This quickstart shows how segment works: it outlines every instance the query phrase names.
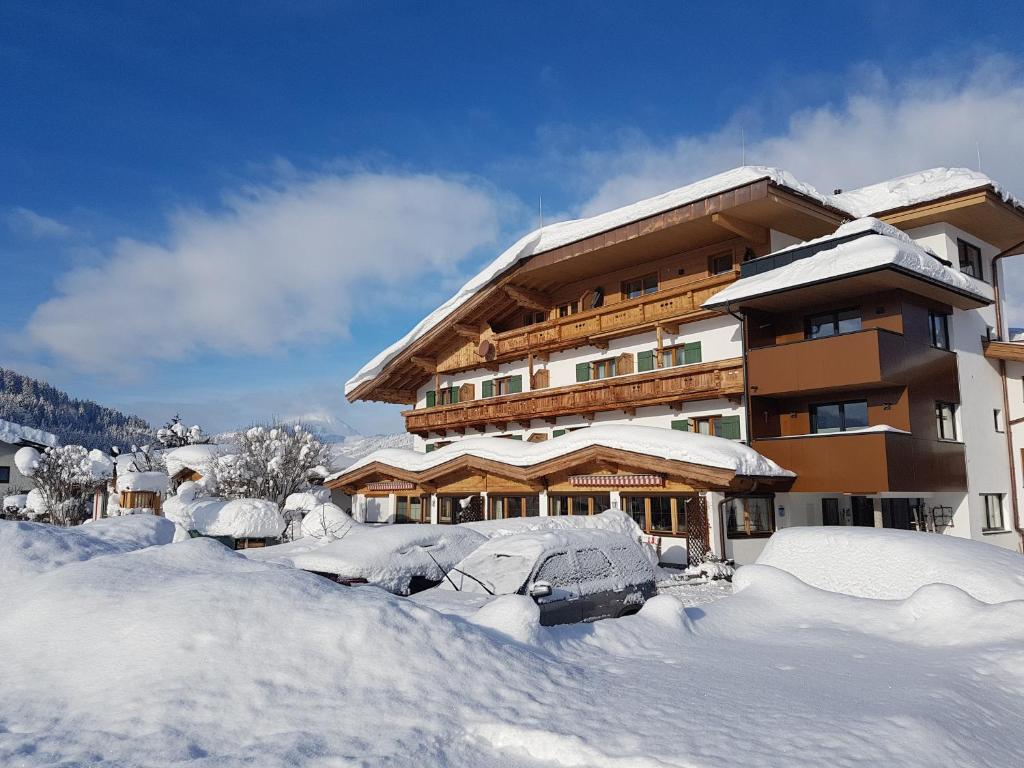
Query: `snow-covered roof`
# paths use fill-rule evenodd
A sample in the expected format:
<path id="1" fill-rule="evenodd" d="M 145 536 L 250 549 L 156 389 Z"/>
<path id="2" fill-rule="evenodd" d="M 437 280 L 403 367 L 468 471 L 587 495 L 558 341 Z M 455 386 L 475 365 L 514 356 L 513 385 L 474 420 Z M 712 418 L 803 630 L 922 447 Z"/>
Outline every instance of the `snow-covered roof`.
<path id="1" fill-rule="evenodd" d="M 39 429 L 23 426 L 0 418 L 0 442 L 16 445 L 26 443 L 44 446 L 54 446 L 58 445 L 58 438 L 53 434 Z"/>
<path id="2" fill-rule="evenodd" d="M 486 436 L 466 438 L 427 454 L 407 449 L 384 449 L 370 454 L 331 478 L 338 477 L 375 462 L 413 472 L 426 470 L 467 455 L 499 462 L 518 467 L 526 467 L 546 462 L 594 446 L 598 446 L 641 454 L 658 458 L 731 470 L 738 475 L 764 477 L 793 477 L 792 473 L 740 442 L 712 436 L 648 426 L 617 424 L 606 424 L 576 430 L 540 443 L 533 443 Z"/>
<path id="3" fill-rule="evenodd" d="M 166 450 L 163 454 L 166 464 L 168 473 L 172 476 L 185 469 L 196 470 L 201 470 L 218 457 L 226 452 L 227 446 L 212 444 L 196 444 L 183 446 Z"/>
<path id="4" fill-rule="evenodd" d="M 946 266 L 932 254 L 916 243 L 904 232 L 875 218 L 863 218 L 841 226 L 831 235 L 789 247 L 776 252 L 770 256 L 819 245 L 822 249 L 808 257 L 795 260 L 787 265 L 739 279 L 711 297 L 701 305 L 707 308 L 721 307 L 756 297 L 879 269 L 893 268 L 988 304 L 994 298 L 991 286 L 964 273 Z M 833 247 L 828 247 L 829 241 L 837 241 Z"/>
<path id="5" fill-rule="evenodd" d="M 990 187 L 1006 202 L 1018 206 L 1022 204 L 988 176 L 980 172 L 964 168 L 953 168 L 937 167 L 833 195 L 828 198 L 830 204 L 859 218 L 923 203 L 968 191 Z"/>
<path id="6" fill-rule="evenodd" d="M 118 475 L 117 482 L 117 491 L 162 493 L 167 490 L 168 480 L 167 473 L 160 471 L 143 471 L 139 472 L 126 472 Z"/>
<path id="7" fill-rule="evenodd" d="M 591 217 L 546 225 L 522 237 L 464 285 L 455 295 L 417 324 L 409 333 L 377 355 L 345 383 L 345 394 L 349 393 L 361 384 L 376 377 L 392 359 L 443 321 L 500 275 L 521 260 L 642 219 L 718 194 L 765 179 L 828 205 L 828 199 L 784 170 L 763 166 L 742 166 L 641 201 Z"/>
<path id="8" fill-rule="evenodd" d="M 195 531 L 203 535 L 239 538 L 274 538 L 280 535 L 286 524 L 275 503 L 258 499 L 236 499 L 228 501 L 223 499 L 204 498 L 184 503 L 172 496 L 163 504 L 163 514 L 189 531 Z"/>

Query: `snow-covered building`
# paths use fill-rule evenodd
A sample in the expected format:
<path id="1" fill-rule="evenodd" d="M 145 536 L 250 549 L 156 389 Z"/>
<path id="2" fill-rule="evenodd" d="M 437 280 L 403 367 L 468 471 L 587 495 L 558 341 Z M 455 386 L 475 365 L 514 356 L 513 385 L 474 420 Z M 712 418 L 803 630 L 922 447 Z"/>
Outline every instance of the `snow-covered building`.
<path id="1" fill-rule="evenodd" d="M 404 414 L 414 451 L 379 451 L 329 479 L 328 485 L 351 493 L 357 519 L 436 522 L 525 515 L 590 514 L 613 506 L 625 510 L 659 543 L 664 561 L 691 561 L 708 550 L 748 563 L 773 531 L 791 525 L 846 524 L 936 530 L 1019 548 L 1010 433 L 999 427 L 1004 401 L 999 363 L 984 353 L 988 341 L 1007 337 L 996 312 L 1000 258 L 1024 242 L 1024 209 L 985 175 L 962 169 L 936 169 L 848 192 L 824 195 L 777 168 L 743 167 L 589 219 L 550 225 L 526 235 L 400 340 L 374 358 L 345 385 L 347 398 L 409 404 Z"/>
<path id="2" fill-rule="evenodd" d="M 12 490 L 26 490 L 32 487 L 31 480 L 21 473 L 14 460 L 14 454 L 22 447 L 30 446 L 41 450 L 58 444 L 58 438 L 51 433 L 0 419 L 0 497 L 10 496 Z"/>

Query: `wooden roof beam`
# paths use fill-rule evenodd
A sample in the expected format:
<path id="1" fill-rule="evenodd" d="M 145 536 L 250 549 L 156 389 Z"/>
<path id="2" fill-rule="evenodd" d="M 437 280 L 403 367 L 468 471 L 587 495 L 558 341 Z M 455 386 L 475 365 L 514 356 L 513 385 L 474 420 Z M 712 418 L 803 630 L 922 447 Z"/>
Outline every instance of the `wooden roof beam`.
<path id="1" fill-rule="evenodd" d="M 454 323 L 452 327 L 456 334 L 473 341 L 478 342 L 484 333 L 483 328 L 466 323 Z"/>
<path id="2" fill-rule="evenodd" d="M 553 306 L 553 302 L 549 296 L 543 292 L 524 288 L 512 285 L 508 285 L 504 286 L 505 293 L 514 301 L 521 306 L 540 311 L 550 311 Z"/>
<path id="3" fill-rule="evenodd" d="M 732 215 L 720 213 L 713 213 L 711 218 L 714 224 L 750 242 L 761 244 L 770 242 L 770 235 L 767 227 L 751 223 Z"/>
<path id="4" fill-rule="evenodd" d="M 413 364 L 419 367 L 427 373 L 434 374 L 437 372 L 437 367 L 435 359 L 414 355 L 409 359 Z"/>

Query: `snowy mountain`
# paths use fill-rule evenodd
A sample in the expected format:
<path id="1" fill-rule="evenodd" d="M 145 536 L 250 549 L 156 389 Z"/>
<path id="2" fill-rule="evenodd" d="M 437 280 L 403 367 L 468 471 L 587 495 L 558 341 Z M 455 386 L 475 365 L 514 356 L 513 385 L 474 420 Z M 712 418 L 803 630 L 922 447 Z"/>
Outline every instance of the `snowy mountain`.
<path id="1" fill-rule="evenodd" d="M 332 463 L 332 469 L 339 470 L 349 466 L 374 451 L 385 448 L 413 448 L 413 436 L 408 433 L 395 433 L 391 434 L 370 436 L 352 435 L 341 441 L 331 443 Z"/>

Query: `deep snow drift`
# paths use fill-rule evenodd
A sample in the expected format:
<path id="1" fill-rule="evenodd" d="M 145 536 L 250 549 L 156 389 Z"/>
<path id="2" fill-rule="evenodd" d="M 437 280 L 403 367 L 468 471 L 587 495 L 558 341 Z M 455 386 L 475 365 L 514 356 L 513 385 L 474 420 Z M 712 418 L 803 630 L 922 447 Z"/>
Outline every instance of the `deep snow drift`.
<path id="1" fill-rule="evenodd" d="M 927 585 L 905 600 L 873 600 L 819 590 L 776 568 L 760 564 L 739 569 L 736 594 L 690 610 L 672 596 L 656 596 L 637 616 L 582 626 L 540 628 L 521 599 L 460 619 L 370 587 L 345 588 L 313 575 L 248 559 L 203 539 L 68 561 L 54 541 L 77 538 L 80 532 L 0 522 L 4 552 L 41 551 L 21 580 L 0 583 L 0 682 L 0 765 L 393 766 L 559 766 L 645 768 L 672 766 L 803 766 L 1019 766 L 1024 758 L 1019 733 L 1024 710 L 1024 601 L 983 604 L 953 586 Z M 141 518 L 123 518 L 111 525 L 136 525 Z"/>

